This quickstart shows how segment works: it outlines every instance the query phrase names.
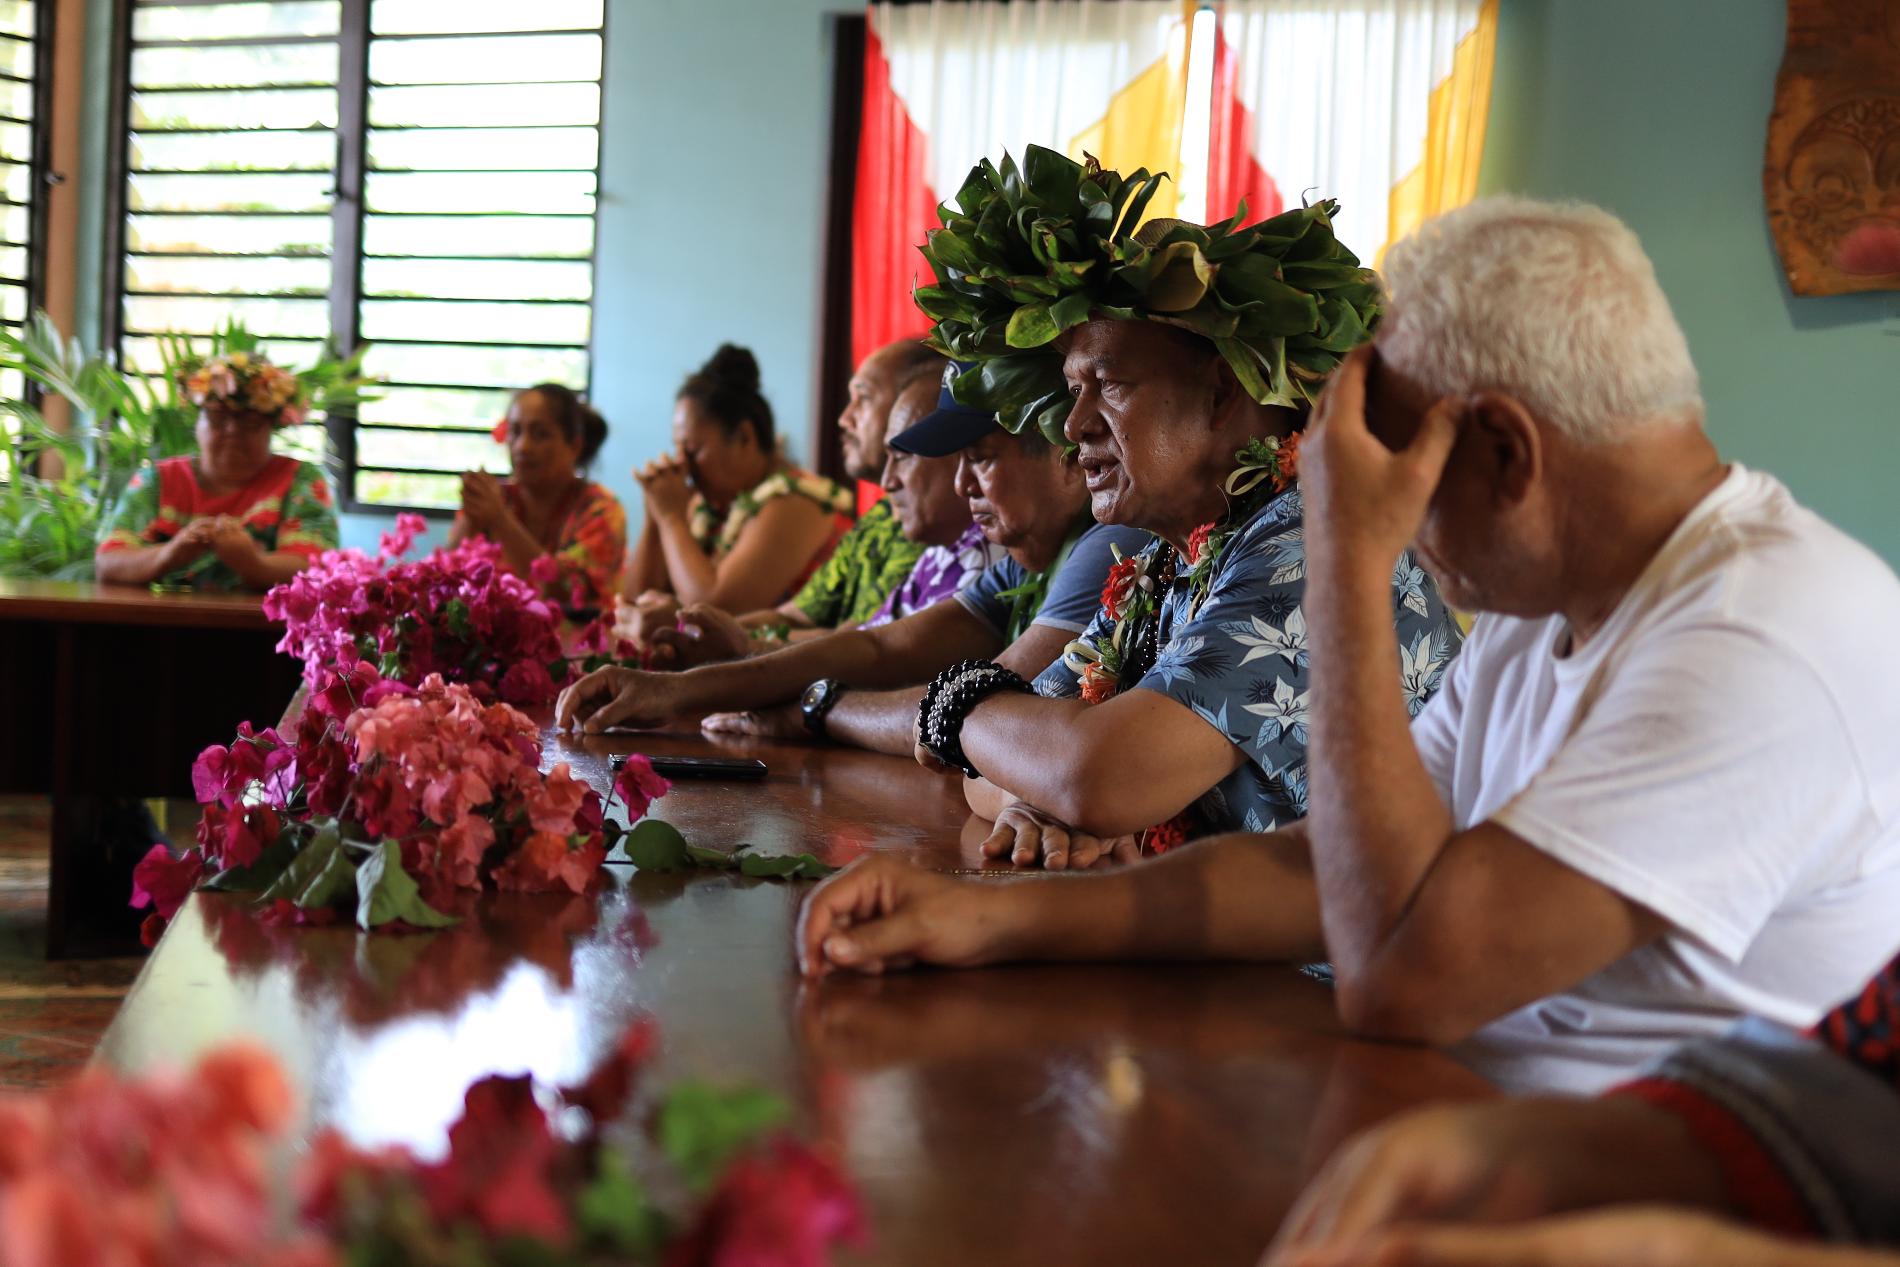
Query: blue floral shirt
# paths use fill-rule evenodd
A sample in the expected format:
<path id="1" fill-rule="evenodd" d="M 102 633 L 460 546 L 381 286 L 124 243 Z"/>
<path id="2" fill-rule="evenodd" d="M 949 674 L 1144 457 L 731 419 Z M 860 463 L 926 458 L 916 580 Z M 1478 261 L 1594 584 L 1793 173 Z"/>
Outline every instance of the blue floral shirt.
<path id="1" fill-rule="evenodd" d="M 1201 609 L 1191 614 L 1186 560 L 1177 560 L 1177 578 L 1161 604 L 1160 647 L 1153 668 L 1136 684 L 1185 704 L 1237 746 L 1247 759 L 1196 803 L 1198 817 L 1212 830 L 1268 831 L 1306 816 L 1309 660 L 1303 607 L 1304 555 L 1301 494 L 1296 486 L 1267 503 L 1228 545 Z M 1430 577 L 1406 552 L 1393 574 L 1393 606 L 1407 706 L 1415 717 L 1437 688 L 1463 637 Z M 1059 660 L 1040 675 L 1034 686 L 1045 697 L 1079 696 L 1077 675 Z M 1113 623 L 1099 610 L 1082 638 L 1100 646 L 1112 635 Z M 1144 557 L 1169 547 L 1157 538 L 1143 550 Z"/>

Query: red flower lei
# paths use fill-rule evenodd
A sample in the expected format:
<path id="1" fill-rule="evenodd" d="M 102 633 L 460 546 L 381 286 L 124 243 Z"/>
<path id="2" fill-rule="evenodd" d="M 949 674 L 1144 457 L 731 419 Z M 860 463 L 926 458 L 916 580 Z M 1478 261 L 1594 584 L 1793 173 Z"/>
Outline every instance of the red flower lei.
<path id="1" fill-rule="evenodd" d="M 1125 558 L 1119 558 L 1107 574 L 1101 594 L 1101 603 L 1111 620 L 1120 620 L 1136 590 L 1140 574 L 1139 564 L 1135 555 Z"/>

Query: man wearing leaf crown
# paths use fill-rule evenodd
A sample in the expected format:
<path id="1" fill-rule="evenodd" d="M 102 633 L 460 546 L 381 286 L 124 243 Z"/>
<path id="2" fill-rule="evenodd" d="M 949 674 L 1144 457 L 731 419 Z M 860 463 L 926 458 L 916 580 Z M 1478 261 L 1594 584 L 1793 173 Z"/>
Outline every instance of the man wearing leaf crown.
<path id="1" fill-rule="evenodd" d="M 1097 522 L 1142 528 L 1154 538 L 1110 573 L 1094 623 L 1033 684 L 972 661 L 942 674 L 919 717 L 919 760 L 966 771 L 971 808 L 997 824 L 985 851 L 1057 869 L 1156 851 L 1213 830 L 1269 830 L 1306 814 L 1308 657 L 1302 599 L 1304 564 L 1296 447 L 1309 403 L 1341 354 L 1363 340 L 1379 314 L 1377 282 L 1332 235 L 1330 202 L 1296 210 L 1245 230 L 1164 220 L 1133 228 L 1160 178 L 1138 172 L 1127 178 L 1032 147 L 1022 168 L 978 166 L 924 249 L 938 277 L 916 300 L 937 321 L 930 342 L 976 364 L 952 389 L 966 403 L 995 409 L 1008 429 L 1034 428 L 1077 449 Z M 1428 575 L 1406 554 L 1391 571 L 1392 605 L 1409 708 L 1423 707 L 1459 644 L 1459 633 Z"/>
<path id="2" fill-rule="evenodd" d="M 1744 1015 L 1807 1028 L 1890 959 L 1900 938 L 1900 676 L 1892 671 L 1892 630 L 1900 627 L 1900 581 L 1879 557 L 1803 508 L 1775 478 L 1724 461 L 1707 431 L 1697 371 L 1652 264 L 1629 228 L 1596 207 L 1493 197 L 1438 217 L 1386 253 L 1387 315 L 1375 345 L 1354 350 L 1335 372 L 1302 445 L 1307 618 L 1311 633 L 1311 802 L 1308 817 L 1272 833 L 1226 836 L 1137 867 L 1034 885 L 981 885 L 871 859 L 836 876 L 806 903 L 797 942 L 807 973 L 1033 958 L 1330 961 L 1341 1020 L 1359 1034 L 1446 1046 L 1510 1087 L 1595 1091 L 1619 1084 L 1682 1042 L 1726 1033 Z M 1391 565 L 1411 547 L 1430 560 L 1453 602 L 1482 613 L 1435 699 L 1414 719 L 1392 629 Z"/>

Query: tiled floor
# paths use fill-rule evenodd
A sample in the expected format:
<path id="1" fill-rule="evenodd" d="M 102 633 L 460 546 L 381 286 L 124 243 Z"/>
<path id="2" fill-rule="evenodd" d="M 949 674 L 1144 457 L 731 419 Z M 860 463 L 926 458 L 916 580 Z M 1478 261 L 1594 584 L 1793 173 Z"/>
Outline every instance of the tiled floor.
<path id="1" fill-rule="evenodd" d="M 44 957 L 49 809 L 45 798 L 0 796 L 0 1089 L 40 1087 L 69 1076 L 86 1062 L 140 967 L 141 959 L 82 960 L 50 963 Z"/>

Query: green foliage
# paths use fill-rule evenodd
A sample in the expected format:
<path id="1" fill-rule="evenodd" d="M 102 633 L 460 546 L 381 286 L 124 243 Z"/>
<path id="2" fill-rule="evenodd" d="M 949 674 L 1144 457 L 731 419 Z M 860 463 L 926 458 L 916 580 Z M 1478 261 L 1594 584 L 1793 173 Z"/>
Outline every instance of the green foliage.
<path id="1" fill-rule="evenodd" d="M 750 844 L 741 842 L 729 851 L 689 844 L 677 829 L 662 820 L 645 819 L 626 832 L 622 846 L 627 858 L 643 871 L 668 872 L 694 870 L 735 871 L 747 877 L 779 879 L 823 879 L 838 870 L 809 853 L 793 855 L 775 855 L 752 852 Z"/>
<path id="2" fill-rule="evenodd" d="M 1128 176 L 1030 145 L 1020 167 L 1006 153 L 999 167 L 985 158 L 971 172 L 922 248 L 937 281 L 916 291 L 915 303 L 936 322 L 928 342 L 948 356 L 978 364 L 953 384 L 960 403 L 993 410 L 1012 433 L 1032 424 L 1057 445 L 1071 405 L 1054 340 L 1092 318 L 1144 319 L 1181 327 L 1212 341 L 1255 401 L 1286 406 L 1309 404 L 1345 353 L 1368 337 L 1379 317 L 1382 296 L 1376 279 L 1332 234 L 1337 202 L 1325 200 L 1241 229 L 1245 206 L 1224 224 L 1206 227 L 1165 219 L 1136 228 L 1164 176 L 1139 169 Z"/>
<path id="3" fill-rule="evenodd" d="M 454 926 L 460 921 L 431 907 L 421 896 L 418 883 L 404 871 L 398 841 L 385 838 L 355 871 L 355 883 L 359 896 L 356 925 L 369 930 L 398 918 L 414 928 L 436 928 Z"/>
<path id="4" fill-rule="evenodd" d="M 86 354 L 76 339 L 64 338 L 44 312 L 36 312 L 19 335 L 0 329 L 0 369 L 13 369 L 71 405 L 71 431 L 53 431 L 40 411 L 23 400 L 0 400 L 0 417 L 12 422 L 5 482 L 0 484 L 0 575 L 68 579 L 90 579 L 94 552 L 103 525 L 112 521 L 133 475 L 152 462 L 194 452 L 197 411 L 179 392 L 175 371 L 182 364 L 239 351 L 256 352 L 259 340 L 235 320 L 211 336 L 202 351 L 189 336 L 169 334 L 158 337 L 163 373 L 144 382 L 118 368 L 102 354 Z M 344 360 L 328 354 L 297 376 L 316 410 L 359 403 L 369 382 L 362 375 L 363 348 Z M 54 478 L 40 474 L 42 456 L 56 458 L 63 472 Z"/>
<path id="5" fill-rule="evenodd" d="M 790 1110 L 777 1096 L 755 1089 L 722 1090 L 705 1084 L 688 1082 L 671 1091 L 657 1112 L 656 1135 L 662 1150 L 692 1191 L 706 1191 L 738 1151 L 786 1119 Z"/>
<path id="6" fill-rule="evenodd" d="M 579 1196 L 576 1212 L 578 1225 L 586 1239 L 615 1253 L 641 1262 L 653 1259 L 666 1240 L 667 1223 L 629 1167 L 621 1153 L 610 1147 L 599 1151 L 599 1172 Z"/>

